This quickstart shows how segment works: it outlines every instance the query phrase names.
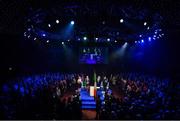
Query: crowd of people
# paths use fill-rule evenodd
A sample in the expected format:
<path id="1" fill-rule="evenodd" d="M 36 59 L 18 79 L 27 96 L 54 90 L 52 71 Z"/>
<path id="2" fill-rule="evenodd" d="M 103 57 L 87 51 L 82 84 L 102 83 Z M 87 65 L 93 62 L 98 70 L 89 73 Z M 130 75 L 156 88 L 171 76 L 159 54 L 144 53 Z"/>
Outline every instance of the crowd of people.
<path id="1" fill-rule="evenodd" d="M 91 82 L 88 76 L 84 74 L 72 74 L 50 73 L 46 73 L 48 74 L 35 75 L 18 79 L 14 81 L 10 81 L 4 84 L 1 89 L 0 115 L 1 119 L 82 119 L 81 105 L 80 94 L 78 88 L 84 88 Z M 97 76 L 97 86 L 105 90 L 105 94 L 104 105 L 101 105 L 102 103 L 98 95 L 97 98 L 96 105 L 97 119 L 180 119 L 179 115 L 180 111 L 179 98 L 179 90 L 180 86 L 170 80 L 166 79 L 162 79 L 146 75 L 135 73 L 122 73 L 118 74 L 112 74 L 108 76 L 105 75 Z M 120 93 L 119 97 L 115 97 L 113 93 L 107 93 L 108 88 L 117 88 L 118 92 Z M 72 89 L 74 93 L 68 99 L 62 98 L 65 93 Z"/>
<path id="2" fill-rule="evenodd" d="M 180 119 L 180 108 L 179 101 L 180 101 L 178 92 L 179 86 L 170 80 L 166 79 L 162 79 L 146 75 L 142 75 L 138 73 L 123 73 L 119 74 L 111 75 L 110 78 L 111 84 L 115 86 L 116 84 L 119 89 L 119 92 L 121 92 L 121 96 L 117 98 L 112 94 L 108 95 L 105 96 L 105 106 L 102 106 L 100 113 L 100 118 L 98 119 Z"/>
<path id="3" fill-rule="evenodd" d="M 63 97 L 64 93 L 65 93 L 72 88 L 76 90 L 78 74 L 68 74 L 52 73 L 48 73 L 46 74 L 36 75 L 22 78 L 18 79 L 15 81 L 10 81 L 3 85 L 1 92 L 0 115 L 5 119 L 54 119 L 52 118 L 59 119 L 68 119 L 72 118 L 75 119 L 80 119 L 81 117 L 81 111 L 80 106 L 81 108 L 81 103 L 79 99 L 79 93 L 78 91 L 74 91 L 74 95 L 70 98 L 68 100 L 64 99 L 62 101 L 61 97 Z"/>

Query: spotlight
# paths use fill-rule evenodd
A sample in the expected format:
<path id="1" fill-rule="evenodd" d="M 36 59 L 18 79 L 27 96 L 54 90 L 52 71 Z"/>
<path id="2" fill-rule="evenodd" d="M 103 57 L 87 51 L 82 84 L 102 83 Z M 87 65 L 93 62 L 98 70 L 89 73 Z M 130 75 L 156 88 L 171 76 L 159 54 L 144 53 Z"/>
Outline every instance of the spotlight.
<path id="1" fill-rule="evenodd" d="M 115 42 L 116 43 L 117 43 L 116 39 Z"/>
<path id="2" fill-rule="evenodd" d="M 27 37 L 30 38 L 30 35 Z"/>
<path id="3" fill-rule="evenodd" d="M 84 40 L 87 40 L 87 37 L 83 37 Z"/>
<path id="4" fill-rule="evenodd" d="M 51 24 L 48 24 L 48 27 L 51 27 Z"/>
<path id="5" fill-rule="evenodd" d="M 49 40 L 48 40 L 45 42 L 49 43 Z"/>
<path id="6" fill-rule="evenodd" d="M 41 35 L 44 37 L 47 35 L 45 34 Z"/>
<path id="7" fill-rule="evenodd" d="M 148 40 L 151 41 L 151 37 L 149 37 Z"/>
<path id="8" fill-rule="evenodd" d="M 98 38 L 95 38 L 95 40 L 98 40 Z"/>
<path id="9" fill-rule="evenodd" d="M 9 67 L 9 71 L 13 70 L 12 69 L 12 67 Z"/>
<path id="10" fill-rule="evenodd" d="M 123 23 L 124 20 L 122 19 L 120 19 L 120 23 Z"/>
<path id="11" fill-rule="evenodd" d="M 28 31 L 31 31 L 31 28 L 28 28 Z"/>
<path id="12" fill-rule="evenodd" d="M 139 35 L 139 37 L 142 37 L 142 35 Z"/>
<path id="13" fill-rule="evenodd" d="M 157 34 L 157 31 L 155 31 L 155 34 Z"/>
<path id="14" fill-rule="evenodd" d="M 36 38 L 35 36 L 34 40 L 38 39 Z"/>
<path id="15" fill-rule="evenodd" d="M 64 42 L 62 42 L 62 45 L 64 45 Z"/>
<path id="16" fill-rule="evenodd" d="M 144 40 L 141 40 L 142 43 L 144 43 Z"/>
<path id="17" fill-rule="evenodd" d="M 67 41 L 69 42 L 71 40 L 68 39 Z"/>
<path id="18" fill-rule="evenodd" d="M 154 40 L 157 38 L 153 37 L 153 41 Z"/>
<path id="19" fill-rule="evenodd" d="M 80 38 L 78 38 L 78 41 L 80 41 Z"/>
<path id="20" fill-rule="evenodd" d="M 139 40 L 138 43 L 141 43 Z"/>
<path id="21" fill-rule="evenodd" d="M 59 20 L 56 20 L 57 25 L 59 22 Z"/>
<path id="22" fill-rule="evenodd" d="M 151 27 L 147 27 L 147 30 L 151 29 L 149 28 Z"/>
<path id="23" fill-rule="evenodd" d="M 148 25 L 147 24 L 147 22 L 144 22 L 144 26 Z"/>
<path id="24" fill-rule="evenodd" d="M 137 43 L 137 41 L 134 42 Z"/>
<path id="25" fill-rule="evenodd" d="M 152 36 L 155 37 L 156 37 L 156 35 Z"/>
<path id="26" fill-rule="evenodd" d="M 110 38 L 108 38 L 107 41 L 110 42 Z"/>
<path id="27" fill-rule="evenodd" d="M 75 22 L 73 21 L 71 21 L 71 25 L 74 25 Z"/>
<path id="28" fill-rule="evenodd" d="M 161 35 L 164 36 L 164 33 Z"/>

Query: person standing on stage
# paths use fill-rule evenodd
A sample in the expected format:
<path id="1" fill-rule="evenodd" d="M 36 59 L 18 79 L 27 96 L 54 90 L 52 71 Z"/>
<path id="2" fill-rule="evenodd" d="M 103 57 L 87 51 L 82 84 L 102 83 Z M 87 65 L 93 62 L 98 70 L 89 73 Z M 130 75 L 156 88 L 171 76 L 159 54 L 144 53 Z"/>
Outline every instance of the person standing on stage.
<path id="1" fill-rule="evenodd" d="M 97 78 L 97 87 L 100 87 L 101 85 L 101 77 L 99 75 Z"/>

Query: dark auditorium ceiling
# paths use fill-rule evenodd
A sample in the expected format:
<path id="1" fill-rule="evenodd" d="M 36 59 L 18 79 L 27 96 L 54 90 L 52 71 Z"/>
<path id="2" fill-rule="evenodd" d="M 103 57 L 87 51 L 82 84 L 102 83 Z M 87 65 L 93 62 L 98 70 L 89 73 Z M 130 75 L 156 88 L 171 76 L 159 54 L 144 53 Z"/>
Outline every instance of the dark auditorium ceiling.
<path id="1" fill-rule="evenodd" d="M 124 0 L 111 0 L 107 1 L 101 0 L 94 1 L 90 0 L 50 0 L 46 1 L 42 0 L 22 0 L 0 0 L 0 33 L 22 34 L 24 30 L 25 23 L 28 17 L 35 14 L 32 13 L 43 12 L 53 17 L 56 16 L 62 16 L 66 18 L 77 18 L 82 20 L 85 18 L 92 17 L 96 18 L 92 20 L 105 20 L 110 19 L 111 22 L 124 16 L 130 20 L 141 20 L 143 21 L 148 19 L 151 23 L 158 21 L 161 25 L 161 26 L 165 27 L 171 30 L 177 30 L 180 26 L 180 11 L 179 13 L 180 5 L 180 0 L 175 1 L 169 0 L 128 0 L 130 1 Z M 135 31 L 128 31 L 129 33 L 133 33 Z M 112 26 L 116 26 L 116 22 L 115 24 Z"/>

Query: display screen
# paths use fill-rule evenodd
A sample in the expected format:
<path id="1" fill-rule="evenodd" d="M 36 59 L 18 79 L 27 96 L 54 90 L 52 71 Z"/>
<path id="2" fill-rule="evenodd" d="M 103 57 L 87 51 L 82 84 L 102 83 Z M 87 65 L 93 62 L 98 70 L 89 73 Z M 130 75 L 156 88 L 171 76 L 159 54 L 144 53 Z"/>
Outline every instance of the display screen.
<path id="1" fill-rule="evenodd" d="M 108 48 L 104 47 L 82 47 L 81 49 L 80 47 L 79 58 L 79 62 L 82 64 L 107 64 L 108 62 Z"/>

